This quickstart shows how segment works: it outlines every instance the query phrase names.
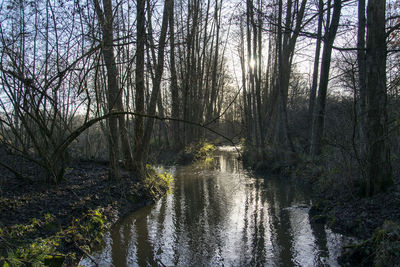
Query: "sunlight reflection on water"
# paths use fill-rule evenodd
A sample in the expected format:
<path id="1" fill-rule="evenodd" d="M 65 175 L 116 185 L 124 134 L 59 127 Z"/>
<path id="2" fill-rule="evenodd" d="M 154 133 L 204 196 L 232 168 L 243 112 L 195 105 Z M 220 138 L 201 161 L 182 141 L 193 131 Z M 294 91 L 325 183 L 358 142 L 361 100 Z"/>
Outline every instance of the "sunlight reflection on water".
<path id="1" fill-rule="evenodd" d="M 308 213 L 310 201 L 307 191 L 300 187 L 289 183 L 287 179 L 276 177 L 257 177 L 244 170 L 238 160 L 233 147 L 222 147 L 215 158 L 213 168 L 205 169 L 197 165 L 175 167 L 169 170 L 176 178 L 173 193 L 164 197 L 153 206 L 140 209 L 118 222 L 106 236 L 104 248 L 100 251 L 93 253 L 92 258 L 101 266 L 154 266 L 158 265 L 173 266 L 308 266 L 338 266 L 337 260 L 345 237 L 334 233 L 323 225 L 311 223 Z M 92 261 L 86 257 L 80 264 L 86 266 L 95 266 Z"/>

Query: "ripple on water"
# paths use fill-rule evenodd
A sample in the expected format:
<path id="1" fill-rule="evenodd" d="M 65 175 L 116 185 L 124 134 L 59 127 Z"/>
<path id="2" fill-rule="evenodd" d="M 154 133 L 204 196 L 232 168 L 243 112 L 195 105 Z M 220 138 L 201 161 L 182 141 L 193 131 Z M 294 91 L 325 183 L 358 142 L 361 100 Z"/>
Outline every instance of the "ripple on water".
<path id="1" fill-rule="evenodd" d="M 284 179 L 277 177 L 257 177 L 243 170 L 233 147 L 219 147 L 213 168 L 203 169 L 192 166 L 181 166 L 171 169 L 175 178 L 173 193 L 162 198 L 153 206 L 140 209 L 118 222 L 106 236 L 104 248 L 90 256 L 101 266 L 138 266 L 155 265 L 178 266 L 246 266 L 250 265 L 273 266 L 338 266 L 337 258 L 340 254 L 341 246 L 346 242 L 346 238 L 333 232 L 324 225 L 311 223 L 308 212 L 311 201 L 306 190 L 298 186 L 293 186 Z M 87 257 L 80 264 L 86 266 L 96 265 Z"/>

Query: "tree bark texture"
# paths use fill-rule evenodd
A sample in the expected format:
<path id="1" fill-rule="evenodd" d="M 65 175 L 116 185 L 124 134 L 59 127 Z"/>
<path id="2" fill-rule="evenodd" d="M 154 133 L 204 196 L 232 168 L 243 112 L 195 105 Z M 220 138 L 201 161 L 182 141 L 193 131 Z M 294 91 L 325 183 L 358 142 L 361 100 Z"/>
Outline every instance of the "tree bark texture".
<path id="1" fill-rule="evenodd" d="M 390 151 L 388 142 L 387 107 L 386 67 L 386 49 L 385 14 L 386 0 L 368 0 L 367 14 L 366 71 L 366 83 L 367 131 L 367 159 L 368 163 L 366 193 L 370 195 L 385 191 L 389 186 L 393 184 L 392 170 L 390 160 Z"/>
<path id="2" fill-rule="evenodd" d="M 361 155 L 365 155 L 366 149 L 366 143 L 367 143 L 365 130 L 366 122 L 365 123 L 366 115 L 366 63 L 365 40 L 365 27 L 366 29 L 365 7 L 366 3 L 365 0 L 359 0 L 358 7 L 358 25 L 357 56 L 357 60 L 359 71 L 359 75 L 358 79 L 359 83 L 359 99 L 358 103 L 359 115 L 359 127 L 360 145 L 360 149 Z"/>
<path id="3" fill-rule="evenodd" d="M 144 61 L 145 51 L 145 0 L 138 0 L 136 6 L 137 4 L 137 19 L 136 23 L 137 31 L 136 63 L 135 78 L 136 89 L 135 98 L 135 109 L 137 113 L 143 114 L 145 113 L 144 106 L 145 99 L 144 96 L 145 88 L 144 69 L 145 59 Z M 143 156 L 144 152 L 142 143 L 144 134 L 144 118 L 140 116 L 135 116 L 134 151 L 134 155 L 135 165 L 134 170 L 138 176 L 142 176 L 144 173 L 144 165 Z"/>
<path id="4" fill-rule="evenodd" d="M 324 5 L 323 0 L 319 0 L 318 7 L 319 14 L 318 18 L 318 22 L 317 37 L 314 64 L 313 72 L 312 83 L 309 102 L 309 107 L 308 114 L 310 123 L 311 122 L 309 126 L 309 136 L 311 140 L 311 135 L 313 123 L 312 124 L 313 118 L 313 116 L 315 108 L 315 101 L 318 84 L 318 79 L 320 60 L 320 54 L 322 39 L 322 27 L 324 15 Z"/>
<path id="5" fill-rule="evenodd" d="M 337 31 L 339 23 L 342 5 L 342 0 L 335 0 L 334 5 L 332 17 L 328 31 L 325 34 L 324 41 L 324 45 L 322 57 L 322 61 L 317 103 L 317 109 L 315 115 L 312 132 L 311 154 L 313 157 L 321 155 L 322 145 L 322 140 L 324 127 L 325 115 L 326 98 L 328 86 L 331 57 L 333 46 Z M 328 10 L 328 14 L 330 13 Z"/>
<path id="6" fill-rule="evenodd" d="M 175 31 L 174 26 L 175 28 L 174 17 L 174 1 L 171 1 L 170 8 L 169 21 L 170 43 L 170 61 L 171 83 L 170 87 L 171 89 L 171 93 L 172 109 L 171 114 L 173 118 L 179 119 L 180 115 L 179 106 L 180 106 L 179 101 L 179 91 L 177 79 L 177 75 L 175 57 L 176 57 L 175 52 Z M 183 143 L 180 140 L 180 124 L 177 120 L 172 123 L 173 143 L 174 149 L 179 149 Z"/>
<path id="7" fill-rule="evenodd" d="M 101 26 L 103 35 L 103 44 L 102 51 L 107 71 L 107 80 L 108 88 L 107 92 L 108 112 L 122 112 L 123 109 L 121 89 L 118 84 L 118 72 L 115 59 L 113 41 L 113 22 L 112 5 L 111 0 L 103 0 L 103 12 L 100 7 L 99 2 L 95 0 L 95 10 Z M 110 118 L 108 122 L 110 135 L 109 138 L 110 178 L 119 178 L 118 168 L 119 146 L 119 136 L 121 139 L 122 149 L 124 156 L 126 165 L 131 167 L 133 162 L 129 140 L 128 133 L 124 116 L 120 116 L 117 118 Z"/>

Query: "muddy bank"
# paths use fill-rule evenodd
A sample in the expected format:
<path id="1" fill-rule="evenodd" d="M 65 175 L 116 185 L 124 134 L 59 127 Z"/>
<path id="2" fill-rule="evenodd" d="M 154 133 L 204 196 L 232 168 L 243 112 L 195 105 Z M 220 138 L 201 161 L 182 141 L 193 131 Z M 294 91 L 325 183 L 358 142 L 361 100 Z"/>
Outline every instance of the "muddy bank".
<path id="1" fill-rule="evenodd" d="M 89 252 L 91 247 L 97 245 L 103 234 L 113 222 L 114 223 L 125 214 L 152 203 L 167 191 L 167 187 L 157 176 L 152 180 L 140 181 L 128 172 L 121 171 L 121 180 L 109 180 L 107 162 L 83 161 L 76 161 L 71 163 L 66 175 L 66 179 L 57 185 L 47 184 L 39 177 L 34 176 L 37 171 L 28 162 L 20 161 L 25 165 L 24 170 L 30 170 L 30 182 L 25 179 L 16 178 L 14 174 L 3 168 L 0 171 L 3 175 L 0 186 L 0 262 L 9 262 L 21 260 L 22 265 L 37 260 L 42 261 L 44 256 L 61 255 L 67 265 L 77 264 L 82 256 Z M 38 245 L 46 247 L 44 251 L 29 251 Z M 49 255 L 36 255 L 47 251 Z"/>
<path id="2" fill-rule="evenodd" d="M 65 179 L 58 184 L 48 184 L 44 182 L 44 174 L 39 168 L 30 162 L 10 153 L 0 146 L 0 160 L 10 168 L 0 166 L 0 173 L 4 174 L 0 184 L 0 267 L 5 263 L 14 264 L 30 264 L 34 261 L 40 261 L 39 265 L 56 263 L 60 255 L 64 265 L 71 266 L 78 264 L 81 258 L 89 255 L 91 249 L 102 243 L 102 236 L 112 225 L 125 215 L 154 202 L 167 192 L 172 177 L 166 174 L 157 174 L 151 166 L 147 165 L 147 177 L 144 181 L 140 181 L 129 173 L 121 168 L 121 180 L 109 180 L 108 175 L 108 162 L 92 160 L 73 160 L 66 172 Z M 174 150 L 167 147 L 159 149 L 153 147 L 149 155 L 149 161 L 153 164 L 162 164 L 166 165 L 179 164 L 184 165 L 207 156 L 214 150 L 214 146 L 203 142 L 190 145 L 180 150 Z M 33 250 L 32 247 L 44 247 L 39 251 Z M 51 257 L 50 262 L 46 262 L 47 257 Z M 17 173 L 9 169 L 17 169 Z"/>
<path id="3" fill-rule="evenodd" d="M 398 252 L 400 249 L 400 192 L 394 189 L 368 198 L 363 198 L 348 194 L 343 193 L 335 196 L 326 192 L 314 191 L 315 204 L 310 211 L 310 217 L 317 222 L 325 222 L 335 231 L 350 236 L 356 237 L 358 241 L 344 249 L 341 256 L 340 261 L 343 266 L 400 266 L 400 256 Z"/>
<path id="4" fill-rule="evenodd" d="M 336 197 L 332 196 L 328 197 L 321 192 L 316 192 L 315 195 L 316 203 L 312 211 L 313 215 L 324 215 L 334 230 L 362 239 L 366 239 L 370 237 L 378 227 L 381 227 L 385 221 L 392 221 L 400 224 L 400 192 L 393 189 L 391 191 L 367 198 L 362 198 L 350 195 L 344 195 Z"/>

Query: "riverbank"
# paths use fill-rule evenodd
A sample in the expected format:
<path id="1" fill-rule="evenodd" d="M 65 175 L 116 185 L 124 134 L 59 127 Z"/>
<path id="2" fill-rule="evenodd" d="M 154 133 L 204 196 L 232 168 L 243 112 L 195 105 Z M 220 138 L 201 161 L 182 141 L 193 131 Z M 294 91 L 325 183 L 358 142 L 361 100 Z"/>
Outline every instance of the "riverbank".
<path id="1" fill-rule="evenodd" d="M 400 256 L 398 252 L 400 251 L 400 192 L 393 187 L 390 191 L 370 197 L 360 197 L 356 195 L 348 193 L 332 192 L 314 190 L 314 195 L 315 203 L 310 212 L 310 219 L 325 223 L 336 232 L 355 237 L 360 241 L 349 246 L 343 251 L 340 261 L 343 266 L 400 266 Z"/>
<path id="2" fill-rule="evenodd" d="M 129 172 L 122 171 L 120 180 L 109 180 L 107 162 L 79 161 L 72 164 L 66 175 L 65 180 L 56 185 L 46 184 L 40 179 L 29 182 L 14 178 L 12 174 L 5 170 L 0 171 L 3 175 L 0 186 L 0 266 L 15 266 L 30 264 L 37 266 L 63 263 L 68 266 L 78 264 L 81 258 L 88 255 L 93 247 L 101 244 L 103 235 L 109 227 L 125 214 L 152 203 L 166 192 L 171 178 L 166 175 L 156 175 L 155 171 L 148 166 L 148 176 L 144 182 L 132 177 Z M 27 165 L 26 168 L 34 168 Z"/>
<path id="3" fill-rule="evenodd" d="M 37 266 L 56 264 L 62 264 L 69 266 L 77 265 L 83 257 L 89 257 L 92 248 L 101 245 L 104 233 L 123 216 L 145 206 L 150 205 L 166 193 L 172 180 L 171 176 L 167 174 L 157 174 L 151 166 L 147 164 L 147 176 L 144 182 L 139 180 L 128 172 L 121 169 L 121 179 L 112 181 L 108 177 L 108 161 L 75 160 L 68 169 L 64 180 L 57 185 L 47 184 L 40 177 L 40 171 L 32 164 L 3 150 L 0 157 L 11 166 L 12 162 L 17 162 L 23 166 L 25 176 L 17 178 L 8 170 L 0 167 L 0 172 L 4 174 L 3 178 L 0 182 L 0 266 L 32 264 Z M 207 161 L 207 157 L 211 157 L 215 147 L 207 142 L 198 142 L 178 151 L 170 149 L 153 149 L 150 155 L 150 161 L 159 164 L 188 164 L 198 160 Z"/>
<path id="4" fill-rule="evenodd" d="M 170 147 L 163 147 L 159 148 L 155 147 L 151 147 L 149 155 L 149 161 L 151 164 L 171 165 L 187 165 L 192 163 L 195 161 L 210 161 L 216 148 L 214 144 L 206 140 L 204 140 L 199 142 L 190 144 L 183 148 L 179 149 L 174 149 Z"/>
<path id="5" fill-rule="evenodd" d="M 357 170 L 342 166 L 340 162 L 329 161 L 316 164 L 306 158 L 285 156 L 280 159 L 271 155 L 267 157 L 253 151 L 244 151 L 243 161 L 246 166 L 258 173 L 272 173 L 286 176 L 291 182 L 304 184 L 312 189 L 313 195 L 313 204 L 309 214 L 310 219 L 315 223 L 327 224 L 335 232 L 356 238 L 359 242 L 345 248 L 339 261 L 344 266 L 400 266 L 400 261 L 400 216 L 400 192 L 399 179 L 395 179 L 395 185 L 387 192 L 370 197 L 363 197 L 360 188 L 360 182 L 357 178 Z M 383 261 L 387 265 L 378 265 Z"/>

